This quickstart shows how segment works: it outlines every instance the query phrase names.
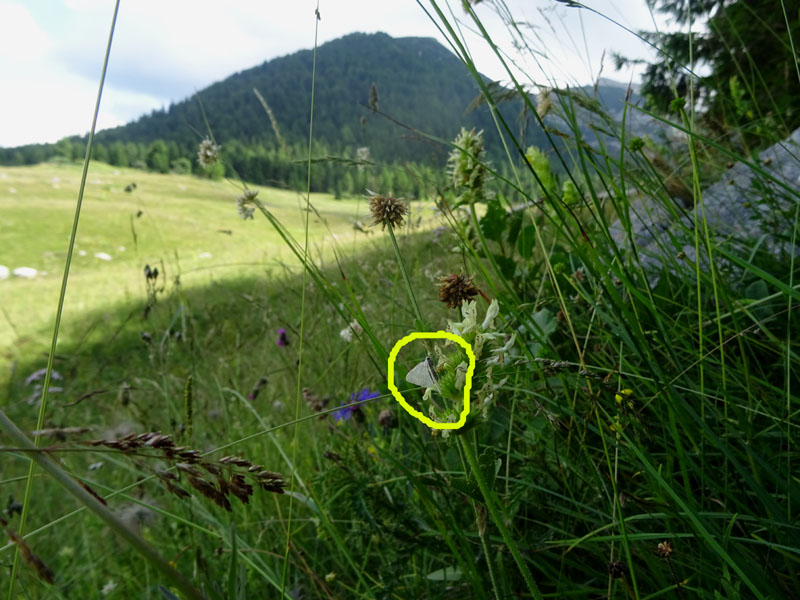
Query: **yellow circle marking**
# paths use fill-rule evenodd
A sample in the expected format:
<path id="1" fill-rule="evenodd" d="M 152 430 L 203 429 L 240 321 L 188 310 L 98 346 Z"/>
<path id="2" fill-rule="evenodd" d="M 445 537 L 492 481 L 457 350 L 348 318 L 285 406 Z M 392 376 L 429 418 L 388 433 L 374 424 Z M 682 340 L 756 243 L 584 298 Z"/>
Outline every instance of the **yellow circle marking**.
<path id="1" fill-rule="evenodd" d="M 394 346 L 388 358 L 388 387 L 394 397 L 405 410 L 412 416 L 416 418 L 429 427 L 437 429 L 460 429 L 465 423 L 470 410 L 470 393 L 476 361 L 471 346 L 462 338 L 455 334 L 443 331 L 435 332 L 414 332 L 400 339 Z M 447 339 L 456 343 L 463 348 L 469 360 L 464 387 L 464 400 L 463 409 L 457 422 L 453 423 L 441 423 L 434 421 L 412 407 L 405 399 L 395 385 L 394 376 L 394 365 L 400 350 L 409 343 L 419 339 Z"/>

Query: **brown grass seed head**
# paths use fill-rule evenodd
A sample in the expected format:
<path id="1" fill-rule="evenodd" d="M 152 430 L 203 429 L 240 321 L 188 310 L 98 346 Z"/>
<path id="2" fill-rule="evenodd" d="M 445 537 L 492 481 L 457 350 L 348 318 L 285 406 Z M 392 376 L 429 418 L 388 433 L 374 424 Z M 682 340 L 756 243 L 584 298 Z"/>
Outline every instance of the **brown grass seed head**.
<path id="1" fill-rule="evenodd" d="M 373 195 L 369 197 L 370 205 L 370 209 L 373 219 L 372 226 L 381 224 L 383 230 L 388 223 L 393 227 L 402 226 L 405 217 L 408 212 L 408 208 L 402 201 L 402 199 L 395 198 L 390 194 L 386 195 Z"/>
<path id="2" fill-rule="evenodd" d="M 479 293 L 478 287 L 474 285 L 472 277 L 466 277 L 460 274 L 453 274 L 440 278 L 441 283 L 438 294 L 439 301 L 447 305 L 448 308 L 459 308 L 464 301 L 469 301 Z"/>

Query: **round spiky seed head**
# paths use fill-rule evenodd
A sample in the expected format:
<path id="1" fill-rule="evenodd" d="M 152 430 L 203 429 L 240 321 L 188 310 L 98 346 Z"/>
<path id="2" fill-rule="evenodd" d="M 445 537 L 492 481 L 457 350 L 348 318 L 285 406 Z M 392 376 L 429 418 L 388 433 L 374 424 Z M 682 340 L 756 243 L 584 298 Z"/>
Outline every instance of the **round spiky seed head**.
<path id="1" fill-rule="evenodd" d="M 397 227 L 403 225 L 403 220 L 408 211 L 407 206 L 401 201 L 402 199 L 395 198 L 390 194 L 386 195 L 372 195 L 370 198 L 370 209 L 373 219 L 372 225 L 376 225 L 381 224 L 383 230 L 388 223 L 393 227 Z"/>
<path id="2" fill-rule="evenodd" d="M 221 146 L 216 144 L 210 139 L 207 137 L 199 144 L 198 157 L 198 161 L 200 165 L 207 168 L 219 161 L 219 151 L 221 150 Z"/>
<path id="3" fill-rule="evenodd" d="M 453 274 L 440 278 L 441 283 L 438 294 L 438 299 L 450 308 L 459 308 L 464 301 L 469 301 L 479 293 L 478 289 L 474 284 L 471 277 L 466 277 L 460 274 Z"/>
<path id="4" fill-rule="evenodd" d="M 618 561 L 614 561 L 609 563 L 608 567 L 608 571 L 612 578 L 619 579 L 623 578 L 626 574 L 626 570 L 625 566 L 622 562 Z"/>
<path id="5" fill-rule="evenodd" d="M 673 553 L 673 548 L 669 540 L 658 543 L 657 548 L 657 554 L 660 558 L 665 559 L 669 557 Z"/>

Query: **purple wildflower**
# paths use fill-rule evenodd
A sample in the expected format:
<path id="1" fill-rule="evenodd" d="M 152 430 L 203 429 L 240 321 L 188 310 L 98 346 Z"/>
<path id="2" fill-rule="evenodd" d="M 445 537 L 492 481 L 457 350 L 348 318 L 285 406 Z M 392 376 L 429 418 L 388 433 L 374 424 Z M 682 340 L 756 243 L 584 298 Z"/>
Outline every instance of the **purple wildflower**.
<path id="1" fill-rule="evenodd" d="M 346 403 L 342 402 L 339 406 L 343 407 L 336 410 L 331 413 L 338 423 L 339 422 L 348 420 L 355 415 L 357 418 L 361 417 L 361 404 L 350 406 L 345 406 Z M 359 392 L 351 393 L 349 405 L 357 401 L 362 403 L 380 396 L 378 391 L 372 392 L 368 388 L 364 388 Z"/>
<path id="2" fill-rule="evenodd" d="M 278 334 L 276 342 L 278 346 L 284 347 L 289 345 L 288 337 L 285 329 L 282 328 L 277 331 Z"/>

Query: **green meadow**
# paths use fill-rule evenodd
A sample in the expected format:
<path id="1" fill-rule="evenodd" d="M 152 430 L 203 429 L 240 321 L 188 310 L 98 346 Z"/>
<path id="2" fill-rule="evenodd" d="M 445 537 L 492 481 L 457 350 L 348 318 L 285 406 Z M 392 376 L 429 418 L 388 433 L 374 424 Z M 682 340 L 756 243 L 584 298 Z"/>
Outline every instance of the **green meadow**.
<path id="1" fill-rule="evenodd" d="M 264 277 L 296 268 L 295 260 L 280 237 L 236 216 L 235 198 L 241 194 L 241 187 L 229 181 L 211 181 L 183 175 L 162 175 L 94 163 L 89 172 L 64 307 L 65 322 L 81 320 L 81 315 L 102 313 L 102 309 L 147 299 L 144 265 L 162 270 L 158 286 L 179 280 L 184 289 L 207 286 L 211 281 L 232 280 L 245 276 Z M 0 335 L 3 361 L 14 360 L 16 350 L 45 351 L 49 346 L 82 170 L 78 165 L 44 164 L 33 167 L 0 169 L 1 195 L 0 263 L 12 269 L 26 265 L 40 272 L 33 280 L 13 276 L 3 282 L 3 325 Z M 329 195 L 314 195 L 314 212 L 310 219 L 309 241 L 314 254 L 326 261 L 332 260 L 334 246 L 349 254 L 370 236 L 354 231 L 353 224 L 366 218 L 368 207 L 362 198 L 335 200 Z M 289 233 L 302 240 L 304 211 L 299 193 L 256 187 L 262 200 L 285 224 Z M 123 190 L 131 182 L 137 185 L 131 193 Z M 111 260 L 96 258 L 97 253 L 107 254 Z"/>

